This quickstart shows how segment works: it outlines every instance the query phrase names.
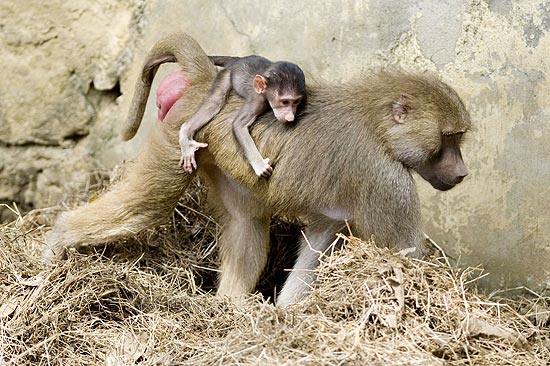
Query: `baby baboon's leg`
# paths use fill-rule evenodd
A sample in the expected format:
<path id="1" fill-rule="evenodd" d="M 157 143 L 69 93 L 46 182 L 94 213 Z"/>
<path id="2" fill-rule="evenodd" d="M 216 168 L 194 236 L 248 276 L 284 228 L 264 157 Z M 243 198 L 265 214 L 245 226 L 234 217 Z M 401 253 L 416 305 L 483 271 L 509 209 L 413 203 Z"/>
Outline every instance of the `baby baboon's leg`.
<path id="1" fill-rule="evenodd" d="M 144 229 L 163 223 L 172 212 L 183 192 L 192 180 L 192 176 L 180 170 L 175 159 L 169 157 L 177 157 L 177 146 L 168 142 L 161 134 L 160 129 L 155 129 L 147 144 L 135 162 L 129 167 L 123 178 L 112 186 L 110 190 L 94 201 L 60 215 L 46 240 L 47 244 L 43 254 L 44 260 L 62 257 L 65 248 L 76 248 L 86 246 L 93 246 L 130 236 Z"/>
<path id="2" fill-rule="evenodd" d="M 320 255 L 325 252 L 336 239 L 336 234 L 344 228 L 345 224 L 338 221 L 320 220 L 309 225 L 305 231 L 305 237 L 301 242 L 301 249 L 297 260 L 282 289 L 277 297 L 277 305 L 282 306 L 286 306 L 299 300 L 309 292 L 316 278 L 316 273 L 313 271 L 318 267 Z"/>
<path id="3" fill-rule="evenodd" d="M 220 250 L 221 262 L 221 270 L 217 295 L 237 298 L 253 291 L 266 264 L 269 247 L 269 232 L 270 214 L 263 204 L 259 202 L 248 192 L 237 187 L 236 183 L 225 177 L 219 170 L 215 175 L 209 174 L 213 181 L 215 192 L 208 192 L 217 194 L 216 201 L 223 203 L 223 214 L 221 220 L 223 231 L 218 241 Z"/>
<path id="4" fill-rule="evenodd" d="M 201 143 L 194 140 L 195 133 L 209 122 L 218 114 L 225 104 L 231 88 L 231 74 L 230 70 L 221 70 L 212 83 L 211 87 L 207 95 L 203 100 L 198 110 L 194 113 L 192 117 L 181 126 L 179 134 L 179 139 L 181 150 L 180 166 L 184 168 L 187 172 L 192 173 L 197 167 L 195 159 L 195 153 L 198 149 L 207 147 L 207 143 Z"/>

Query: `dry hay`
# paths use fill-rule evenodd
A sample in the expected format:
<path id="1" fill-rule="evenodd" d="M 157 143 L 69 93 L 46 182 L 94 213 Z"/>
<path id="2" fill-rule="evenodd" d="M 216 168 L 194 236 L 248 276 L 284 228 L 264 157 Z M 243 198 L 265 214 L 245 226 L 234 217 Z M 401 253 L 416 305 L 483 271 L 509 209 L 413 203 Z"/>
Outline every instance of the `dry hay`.
<path id="1" fill-rule="evenodd" d="M 550 314 L 550 298 L 538 295 L 516 300 L 490 298 L 477 293 L 474 282 L 480 271 L 474 269 L 460 270 L 449 266 L 444 259 L 432 259 L 428 262 L 408 259 L 350 236 L 342 236 L 338 239 L 344 248 L 330 256 L 324 256 L 319 271 L 319 284 L 305 301 L 285 309 L 276 308 L 260 295 L 251 296 L 237 305 L 208 293 L 216 274 L 215 236 L 218 227 L 209 216 L 201 212 L 201 195 L 191 192 L 182 203 L 171 225 L 141 235 L 130 241 L 109 246 L 103 252 L 87 254 L 70 253 L 68 260 L 55 267 L 46 268 L 39 262 L 38 249 L 43 239 L 43 228 L 35 225 L 42 214 L 48 223 L 48 210 L 0 227 L 0 365 L 396 365 L 544 365 L 550 358 L 550 334 L 548 329 Z"/>

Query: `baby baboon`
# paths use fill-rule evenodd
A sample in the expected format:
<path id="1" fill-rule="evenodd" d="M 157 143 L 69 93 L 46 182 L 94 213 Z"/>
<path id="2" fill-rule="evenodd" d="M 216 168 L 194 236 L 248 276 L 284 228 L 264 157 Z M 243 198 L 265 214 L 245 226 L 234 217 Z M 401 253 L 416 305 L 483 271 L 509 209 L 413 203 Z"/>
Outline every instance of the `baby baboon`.
<path id="1" fill-rule="evenodd" d="M 182 155 L 180 162 L 180 166 L 190 173 L 196 168 L 195 151 L 208 144 L 196 142 L 193 138 L 195 133 L 213 118 L 223 107 L 230 91 L 233 90 L 247 102 L 242 106 L 232 124 L 234 134 L 245 153 L 247 159 L 257 176 L 269 177 L 273 170 L 269 163 L 269 159 L 262 157 L 251 137 L 248 129 L 260 114 L 264 112 L 268 105 L 272 108 L 277 120 L 281 122 L 294 122 L 297 108 L 305 94 L 305 78 L 302 70 L 295 64 L 283 61 L 272 62 L 262 57 L 253 55 L 241 58 L 237 57 L 215 56 L 209 57 L 215 65 L 225 67 L 215 78 L 206 97 L 202 102 L 197 112 L 180 129 L 179 138 Z"/>
<path id="2" fill-rule="evenodd" d="M 278 164 L 269 181 L 258 180 L 249 170 L 248 164 L 231 138 L 232 130 L 229 125 L 243 102 L 237 98 L 230 98 L 225 108 L 196 135 L 210 147 L 197 152 L 198 172 L 210 187 L 210 198 L 219 204 L 218 216 L 223 229 L 219 241 L 221 268 L 218 294 L 237 297 L 253 290 L 266 262 L 269 244 L 269 223 L 272 215 L 305 220 L 308 224 L 297 262 L 277 298 L 278 305 L 290 304 L 306 294 L 315 279 L 314 270 L 318 264 L 319 253 L 325 252 L 348 221 L 355 236 L 366 238 L 373 236 L 376 244 L 397 249 L 416 248 L 415 256 L 423 256 L 423 239 L 419 200 L 411 172 L 416 171 L 436 189 L 447 190 L 461 182 L 468 173 L 459 151 L 462 137 L 470 127 L 470 117 L 457 93 L 446 84 L 431 76 L 384 72 L 362 77 L 346 84 L 318 86 L 309 90 L 300 123 L 290 130 L 282 124 L 273 124 L 271 116 L 261 115 L 251 128 L 251 135 L 263 152 Z M 156 125 L 145 147 L 128 173 L 100 198 L 77 209 L 61 214 L 47 240 L 46 258 L 62 255 L 64 248 L 97 245 L 128 236 L 157 224 L 169 216 L 193 176 L 179 169 L 173 156 L 178 147 L 179 123 L 188 119 L 203 98 L 217 71 L 193 38 L 181 34 L 176 36 L 187 56 L 179 60 L 190 85 L 169 112 L 163 123 Z"/>
<path id="3" fill-rule="evenodd" d="M 281 122 L 294 122 L 297 109 L 306 93 L 304 72 L 297 65 L 284 61 L 272 62 L 260 56 L 252 55 L 247 57 L 209 56 L 210 60 L 217 66 L 223 67 L 211 84 L 209 91 L 194 115 L 182 125 L 179 134 L 179 139 L 181 150 L 180 166 L 190 173 L 196 168 L 195 153 L 198 149 L 207 147 L 207 143 L 201 143 L 194 140 L 195 133 L 210 121 L 223 107 L 232 89 L 246 101 L 232 123 L 234 134 L 254 171 L 258 176 L 269 177 L 273 169 L 269 164 L 269 160 L 262 157 L 250 135 L 248 129 L 260 114 L 264 112 L 268 105 L 272 108 L 277 120 Z M 143 69 L 143 79 L 151 81 L 160 64 L 171 61 L 176 62 L 181 51 L 177 52 L 178 39 L 170 38 L 162 40 L 154 47 Z M 143 109 L 147 99 L 138 99 L 134 98 L 133 102 L 140 102 L 142 106 L 132 106 L 132 110 Z M 137 89 L 145 85 L 137 83 L 136 95 L 143 95 L 143 91 Z M 166 113 L 159 112 L 159 116 Z M 134 121 L 133 125 L 140 121 Z"/>

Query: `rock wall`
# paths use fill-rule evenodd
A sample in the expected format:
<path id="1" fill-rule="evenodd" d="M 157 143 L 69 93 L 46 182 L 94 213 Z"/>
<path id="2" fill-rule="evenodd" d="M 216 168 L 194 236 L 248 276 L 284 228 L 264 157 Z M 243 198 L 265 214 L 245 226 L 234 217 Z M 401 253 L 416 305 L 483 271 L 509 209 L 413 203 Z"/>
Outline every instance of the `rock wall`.
<path id="1" fill-rule="evenodd" d="M 34 0 L 18 2 L 0 0 L 0 69 L 4 70 L 0 83 L 0 202 L 16 201 L 22 208 L 40 207 L 57 202 L 68 188 L 81 185 L 87 180 L 88 172 L 113 165 L 123 156 L 116 140 L 116 130 L 123 113 L 118 104 L 121 80 L 134 56 L 136 39 L 140 39 L 145 6 L 133 1 L 53 1 L 43 2 Z"/>
<path id="2" fill-rule="evenodd" d="M 550 84 L 549 80 L 550 28 L 550 0 L 513 1 L 361 0 L 352 2 L 284 1 L 250 1 L 228 2 L 211 0 L 95 1 L 34 1 L 16 2 L 0 0 L 0 67 L 5 71 L 0 81 L 0 202 L 15 202 L 23 208 L 40 207 L 56 203 L 73 189 L 91 181 L 89 172 L 108 169 L 137 152 L 155 119 L 154 103 L 150 105 L 138 137 L 127 143 L 120 142 L 116 136 L 127 111 L 134 84 L 147 49 L 163 34 L 182 29 L 195 37 L 209 53 L 243 55 L 255 53 L 274 59 L 286 59 L 299 63 L 305 70 L 309 80 L 339 82 L 351 79 L 370 69 L 386 66 L 435 72 L 459 91 L 471 112 L 476 128 L 470 135 L 463 151 L 471 172 L 463 184 L 448 192 L 437 192 L 419 179 L 427 233 L 463 264 L 482 265 L 492 274 L 483 280 L 490 287 L 528 286 L 537 289 L 550 285 L 550 216 L 549 201 L 550 163 Z M 5 220 L 10 214 L 4 209 Z"/>

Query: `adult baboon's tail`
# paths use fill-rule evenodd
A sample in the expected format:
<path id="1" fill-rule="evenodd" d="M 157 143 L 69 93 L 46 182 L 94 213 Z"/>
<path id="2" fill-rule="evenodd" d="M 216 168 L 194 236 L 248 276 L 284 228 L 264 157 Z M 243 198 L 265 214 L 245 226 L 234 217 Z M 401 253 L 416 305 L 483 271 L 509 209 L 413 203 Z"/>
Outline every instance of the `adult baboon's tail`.
<path id="1" fill-rule="evenodd" d="M 241 59 L 241 57 L 227 56 L 208 56 L 209 60 L 215 65 L 217 66 L 224 67 L 224 68 L 233 63 Z"/>
<path id="2" fill-rule="evenodd" d="M 141 123 L 150 91 L 152 82 L 157 71 L 161 64 L 168 62 L 178 62 L 187 79 L 193 84 L 199 83 L 203 81 L 209 80 L 216 71 L 205 52 L 197 42 L 191 37 L 184 33 L 174 33 L 162 39 L 155 44 L 148 54 L 144 65 L 142 71 L 141 77 L 137 81 L 127 120 L 121 132 L 121 139 L 125 141 L 129 140 L 134 137 Z"/>

